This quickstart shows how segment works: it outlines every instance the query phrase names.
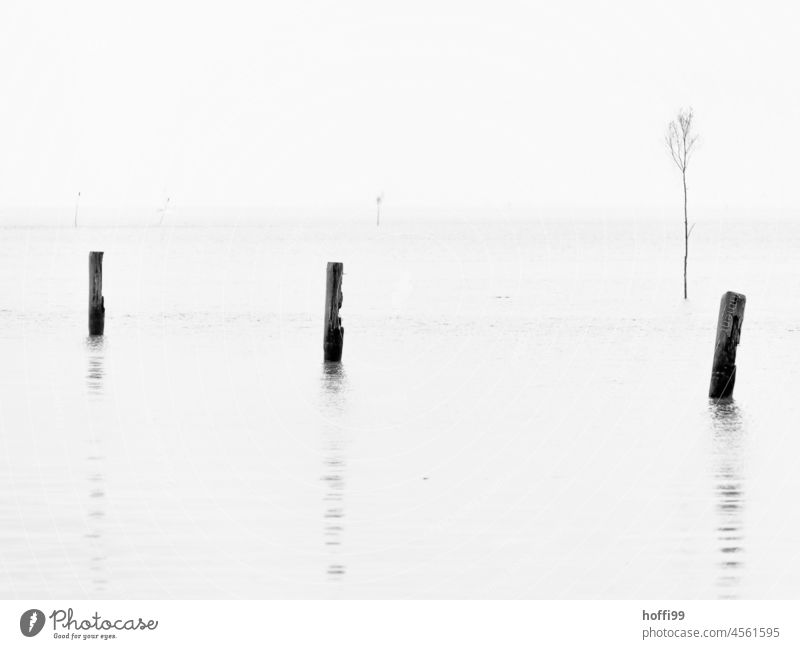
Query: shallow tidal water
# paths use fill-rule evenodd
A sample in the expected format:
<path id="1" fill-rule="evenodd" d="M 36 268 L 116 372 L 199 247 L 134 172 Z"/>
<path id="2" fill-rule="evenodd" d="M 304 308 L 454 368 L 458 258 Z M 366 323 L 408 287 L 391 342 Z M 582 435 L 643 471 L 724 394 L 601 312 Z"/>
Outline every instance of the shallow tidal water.
<path id="1" fill-rule="evenodd" d="M 598 217 L 484 222 L 411 221 L 385 224 L 277 222 L 259 227 L 2 228 L 0 237 L 0 598 L 797 598 L 800 581 L 800 473 L 797 469 L 800 371 L 800 226 L 790 220 L 700 221 L 691 237 L 688 302 L 682 299 L 682 222 Z M 717 404 L 707 398 L 719 298 L 728 289 L 747 295 L 734 400 Z M 344 356 L 340 366 L 322 363 L 322 323 L 326 261 L 344 262 Z M 87 337 L 87 251 L 103 249 L 106 332 L 102 338 Z"/>

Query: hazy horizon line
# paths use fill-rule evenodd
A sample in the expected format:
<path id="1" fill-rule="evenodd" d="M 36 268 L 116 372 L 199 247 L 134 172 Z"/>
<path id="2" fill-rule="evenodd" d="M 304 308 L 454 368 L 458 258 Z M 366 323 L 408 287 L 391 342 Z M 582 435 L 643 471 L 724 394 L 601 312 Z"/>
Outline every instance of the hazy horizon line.
<path id="1" fill-rule="evenodd" d="M 187 205 L 170 208 L 166 213 L 154 207 L 87 206 L 79 208 L 77 228 L 132 227 L 252 226 L 289 222 L 328 223 L 332 222 L 376 224 L 376 207 L 333 204 L 329 206 L 293 206 Z M 394 222 L 443 221 L 495 222 L 529 220 L 630 220 L 640 218 L 655 221 L 682 220 L 683 215 L 678 206 L 544 206 L 510 205 L 504 206 L 421 204 L 381 208 L 381 226 L 387 226 Z M 0 207 L 0 227 L 42 227 L 75 229 L 75 209 L 51 206 L 29 206 L 25 207 Z M 727 219 L 740 220 L 764 216 L 774 219 L 800 218 L 800 208 L 760 206 L 714 207 L 696 206 L 690 222 Z"/>

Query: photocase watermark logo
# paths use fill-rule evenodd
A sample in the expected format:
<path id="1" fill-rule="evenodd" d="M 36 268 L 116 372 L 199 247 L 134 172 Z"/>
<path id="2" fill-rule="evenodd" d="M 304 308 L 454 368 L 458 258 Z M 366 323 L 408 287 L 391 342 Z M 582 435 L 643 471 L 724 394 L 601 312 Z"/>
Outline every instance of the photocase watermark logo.
<path id="1" fill-rule="evenodd" d="M 20 629 L 23 635 L 27 637 L 31 637 L 35 636 L 43 629 L 45 622 L 45 615 L 40 609 L 30 609 L 22 614 L 20 618 Z"/>
<path id="2" fill-rule="evenodd" d="M 158 620 L 135 617 L 107 618 L 96 611 L 89 617 L 76 616 L 72 608 L 66 609 L 54 609 L 48 616 L 41 609 L 31 609 L 23 613 L 20 618 L 20 632 L 27 637 L 33 637 L 41 632 L 49 619 L 52 626 L 52 635 L 53 639 L 88 640 L 105 640 L 114 639 L 129 632 L 154 631 L 160 626 Z"/>

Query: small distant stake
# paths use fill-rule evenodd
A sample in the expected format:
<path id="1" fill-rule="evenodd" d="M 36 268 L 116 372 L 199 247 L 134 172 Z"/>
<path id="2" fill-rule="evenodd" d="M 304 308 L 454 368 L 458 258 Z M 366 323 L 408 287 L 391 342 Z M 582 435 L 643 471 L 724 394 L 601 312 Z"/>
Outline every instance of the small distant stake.
<path id="1" fill-rule="evenodd" d="M 709 391 L 709 397 L 718 399 L 732 397 L 736 376 L 736 351 L 739 344 L 746 300 L 744 295 L 732 292 L 726 292 L 721 298 L 711 379 Z"/>
<path id="2" fill-rule="evenodd" d="M 89 252 L 89 334 L 93 336 L 96 335 L 103 335 L 104 331 L 104 318 L 105 314 L 104 301 L 102 290 L 102 268 L 103 252 Z"/>
<path id="3" fill-rule="evenodd" d="M 164 206 L 159 211 L 160 213 L 159 226 L 163 225 L 165 217 L 169 208 L 170 198 L 171 197 L 167 197 Z"/>
<path id="4" fill-rule="evenodd" d="M 78 211 L 81 192 L 79 191 L 77 195 L 75 208 L 74 217 L 74 227 L 77 228 L 77 225 Z"/>
<path id="5" fill-rule="evenodd" d="M 323 345 L 325 361 L 340 362 L 342 357 L 344 329 L 341 324 L 339 313 L 343 300 L 342 286 L 343 264 L 339 262 L 327 262 L 324 333 Z"/>
<path id="6" fill-rule="evenodd" d="M 377 196 L 376 200 L 377 212 L 377 226 L 381 225 L 380 224 L 380 212 L 381 204 L 383 199 L 383 195 L 382 194 L 378 196 Z"/>

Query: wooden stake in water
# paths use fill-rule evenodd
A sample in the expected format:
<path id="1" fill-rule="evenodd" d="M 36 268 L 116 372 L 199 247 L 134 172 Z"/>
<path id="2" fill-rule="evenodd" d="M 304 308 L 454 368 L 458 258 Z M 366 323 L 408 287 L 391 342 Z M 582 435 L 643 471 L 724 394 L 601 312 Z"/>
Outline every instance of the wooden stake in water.
<path id="1" fill-rule="evenodd" d="M 342 355 L 344 330 L 338 313 L 343 301 L 343 294 L 341 289 L 343 273 L 343 264 L 339 262 L 327 262 L 325 316 L 324 325 L 324 337 L 323 344 L 325 361 L 340 362 Z"/>
<path id="2" fill-rule="evenodd" d="M 741 327 L 743 321 L 746 299 L 744 295 L 732 292 L 726 292 L 721 298 L 711 379 L 709 391 L 709 398 L 726 398 L 732 396 L 736 375 L 736 350 L 740 340 Z"/>
<path id="3" fill-rule="evenodd" d="M 78 210 L 81 193 L 80 194 L 80 190 L 77 195 L 75 208 L 74 219 L 74 227 L 77 228 L 77 224 Z"/>
<path id="4" fill-rule="evenodd" d="M 103 252 L 89 252 L 89 334 L 93 336 L 96 335 L 103 335 L 104 331 L 104 318 L 105 314 L 104 301 L 102 290 L 102 268 Z"/>

